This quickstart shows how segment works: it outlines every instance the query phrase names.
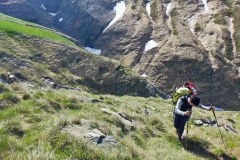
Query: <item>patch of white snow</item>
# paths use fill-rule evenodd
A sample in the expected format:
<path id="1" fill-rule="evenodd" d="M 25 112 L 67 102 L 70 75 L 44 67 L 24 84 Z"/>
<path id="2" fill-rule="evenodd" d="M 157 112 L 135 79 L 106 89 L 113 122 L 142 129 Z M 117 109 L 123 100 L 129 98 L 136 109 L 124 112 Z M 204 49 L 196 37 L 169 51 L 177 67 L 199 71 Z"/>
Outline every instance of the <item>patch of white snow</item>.
<path id="1" fill-rule="evenodd" d="M 60 17 L 59 22 L 62 22 L 63 18 L 61 18 Z"/>
<path id="2" fill-rule="evenodd" d="M 171 3 L 172 2 L 168 3 L 166 10 L 166 14 L 169 18 L 170 17 L 170 13 L 169 15 L 171 7 Z"/>
<path id="3" fill-rule="evenodd" d="M 153 40 L 151 40 L 146 43 L 144 51 L 147 51 L 157 46 L 158 43 Z"/>
<path id="4" fill-rule="evenodd" d="M 46 6 L 45 8 L 44 4 L 42 4 L 41 7 L 42 8 L 45 10 L 46 10 Z"/>
<path id="5" fill-rule="evenodd" d="M 101 51 L 101 49 L 96 49 L 88 47 L 84 47 L 86 50 L 94 54 L 100 55 Z"/>
<path id="6" fill-rule="evenodd" d="M 146 76 L 147 78 L 147 76 L 144 72 L 141 76 L 145 78 Z"/>
<path id="7" fill-rule="evenodd" d="M 230 18 L 230 22 L 228 23 L 230 23 L 229 27 L 231 34 L 232 43 L 233 47 L 233 53 L 236 53 L 236 44 L 235 40 L 233 36 L 234 32 L 234 27 L 233 18 Z"/>
<path id="8" fill-rule="evenodd" d="M 151 7 L 151 2 L 148 2 L 146 6 L 146 8 L 149 18 L 152 19 L 151 14 L 150 16 L 151 13 L 151 9 L 150 11 Z"/>
<path id="9" fill-rule="evenodd" d="M 56 16 L 57 13 L 47 13 L 49 14 L 53 17 Z"/>
<path id="10" fill-rule="evenodd" d="M 202 0 L 202 1 L 204 5 L 205 11 L 209 11 L 207 4 L 207 0 Z"/>
<path id="11" fill-rule="evenodd" d="M 120 1 L 122 2 L 118 2 L 114 8 L 114 9 L 116 12 L 116 16 L 115 17 L 104 30 L 103 33 L 113 24 L 120 18 L 122 17 L 126 8 L 125 3 L 124 1 Z"/>

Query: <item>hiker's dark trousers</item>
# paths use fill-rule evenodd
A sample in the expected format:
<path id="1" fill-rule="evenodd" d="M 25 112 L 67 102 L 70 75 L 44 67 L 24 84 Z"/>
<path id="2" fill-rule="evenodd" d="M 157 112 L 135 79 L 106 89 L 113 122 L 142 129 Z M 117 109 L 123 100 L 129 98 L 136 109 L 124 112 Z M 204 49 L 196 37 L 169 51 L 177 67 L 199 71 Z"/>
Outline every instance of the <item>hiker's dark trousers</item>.
<path id="1" fill-rule="evenodd" d="M 175 113 L 174 114 L 174 126 L 178 132 L 177 131 L 178 137 L 180 140 L 182 137 L 182 133 L 183 135 L 185 125 L 189 118 L 189 116 L 185 116 L 179 115 Z"/>

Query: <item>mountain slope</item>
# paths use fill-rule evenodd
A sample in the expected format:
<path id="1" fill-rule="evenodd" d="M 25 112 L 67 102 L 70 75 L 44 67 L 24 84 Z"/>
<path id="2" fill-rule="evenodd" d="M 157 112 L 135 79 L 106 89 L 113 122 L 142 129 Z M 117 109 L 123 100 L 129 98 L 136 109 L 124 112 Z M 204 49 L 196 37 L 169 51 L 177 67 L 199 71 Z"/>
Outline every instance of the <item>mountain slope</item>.
<path id="1" fill-rule="evenodd" d="M 80 85 L 88 86 L 89 88 L 101 93 L 106 93 L 120 95 L 129 94 L 136 95 L 149 96 L 150 94 L 149 88 L 150 84 L 145 80 L 119 63 L 109 59 L 91 54 L 82 49 L 75 46 L 68 40 L 53 33 L 21 24 L 2 20 L 0 29 L 1 29 L 0 49 L 1 53 L 1 63 L 0 65 L 3 76 L 7 72 L 14 74 L 19 81 L 26 81 L 38 85 L 42 84 L 42 78 L 46 77 L 59 85 L 67 84 L 75 86 Z M 13 30 L 12 26 L 20 30 Z M 42 36 L 47 38 L 41 38 Z M 67 43 L 65 44 L 59 42 L 61 42 Z"/>
<path id="2" fill-rule="evenodd" d="M 6 89 L 3 85 L 0 85 L 0 113 L 1 117 L 0 128 L 0 136 L 1 140 L 0 155 L 2 159 L 94 159 L 136 159 L 141 160 L 148 159 L 153 160 L 162 159 L 191 159 L 195 160 L 206 159 L 235 159 L 239 158 L 239 143 L 240 141 L 238 133 L 228 132 L 221 127 L 221 132 L 223 136 L 227 151 L 225 149 L 218 128 L 210 125 L 206 126 L 195 126 L 193 122 L 190 122 L 188 134 L 184 133 L 185 139 L 183 143 L 179 143 L 172 125 L 172 108 L 169 103 L 159 98 L 147 98 L 126 96 L 100 95 L 91 94 L 84 91 L 44 89 L 40 89 L 25 86 L 20 83 L 15 83 Z M 234 127 L 237 132 L 240 130 L 239 112 L 216 112 L 219 124 L 227 124 Z M 194 119 L 204 119 L 208 120 L 214 116 L 211 112 L 198 109 L 194 111 Z"/>
<path id="3" fill-rule="evenodd" d="M 150 1 L 135 1 L 137 0 L 124 1 L 125 9 L 123 15 L 104 32 L 103 32 L 116 14 L 114 8 L 118 3 L 123 1 L 111 0 L 89 1 L 90 0 L 76 1 L 53 1 L 49 2 L 45 0 L 10 1 L 5 0 L 0 2 L 0 8 L 1 12 L 29 21 L 38 23 L 42 25 L 54 28 L 78 40 L 81 46 L 101 49 L 101 55 L 119 60 L 123 64 L 132 68 L 138 75 L 146 75 L 145 78 L 153 84 L 160 90 L 170 95 L 174 92 L 175 88 L 181 86 L 183 82 L 189 80 L 194 83 L 204 104 L 214 104 L 226 110 L 239 110 L 239 85 L 240 81 L 239 64 L 239 23 L 237 11 L 239 7 L 239 2 L 235 0 L 231 1 L 224 1 L 214 0 L 208 1 L 205 5 L 202 0 L 196 1 L 184 1 L 180 0 L 172 1 L 167 0 L 163 1 L 154 0 Z M 145 45 L 151 40 L 158 44 L 153 49 L 145 50 Z M 150 14 L 147 9 L 147 5 L 150 5 Z"/>
<path id="4" fill-rule="evenodd" d="M 6 72 L 10 71 L 19 80 L 8 84 L 0 84 L 0 159 L 126 159 L 147 160 L 166 159 L 240 159 L 239 150 L 240 138 L 238 134 L 240 121 L 238 112 L 216 112 L 227 149 L 225 150 L 218 128 L 213 123 L 205 126 L 196 126 L 194 121 L 190 121 L 189 131 L 183 143 L 179 143 L 172 125 L 172 106 L 170 101 L 152 97 L 147 98 L 135 96 L 117 96 L 100 93 L 109 93 L 121 95 L 128 94 L 147 96 L 150 94 L 147 81 L 119 63 L 107 58 L 91 54 L 76 46 L 72 42 L 50 30 L 40 29 L 34 25 L 29 26 L 24 22 L 4 16 L 0 21 L 0 79 L 6 79 Z M 195 109 L 193 119 L 198 120 L 202 119 L 209 121 L 213 116 L 212 112 Z M 225 125 L 232 127 L 233 131 L 226 129 Z M 53 81 L 58 87 L 51 85 Z M 99 93 L 94 95 L 92 91 Z M 41 33 L 48 33 L 47 35 Z"/>

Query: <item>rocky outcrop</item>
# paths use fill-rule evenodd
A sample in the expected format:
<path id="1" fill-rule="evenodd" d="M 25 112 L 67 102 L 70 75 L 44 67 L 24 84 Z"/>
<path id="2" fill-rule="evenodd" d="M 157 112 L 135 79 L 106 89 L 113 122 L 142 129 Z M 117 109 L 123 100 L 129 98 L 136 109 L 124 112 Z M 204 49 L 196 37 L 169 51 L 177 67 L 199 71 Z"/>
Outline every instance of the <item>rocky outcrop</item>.
<path id="1" fill-rule="evenodd" d="M 26 1 L 4 1 L 0 2 L 0 9 L 1 13 L 8 15 L 24 20 L 45 26 L 51 28 L 53 28 L 54 24 L 54 21 L 48 13 L 44 12 L 40 7 L 36 7 Z"/>
<path id="2" fill-rule="evenodd" d="M 168 24 L 171 32 L 167 39 L 162 39 L 161 43 L 155 48 L 142 54 L 140 61 L 134 68 L 139 74 L 145 73 L 146 77 L 156 84 L 157 87 L 170 94 L 178 87 L 182 85 L 183 81 L 189 80 L 193 82 L 198 90 L 203 104 L 214 104 L 230 110 L 238 110 L 239 96 L 239 89 L 237 80 L 240 76 L 238 66 L 234 61 L 238 61 L 237 55 L 233 58 L 234 53 L 233 46 L 231 49 L 231 45 L 233 40 L 229 38 L 231 32 L 227 26 L 216 24 L 212 15 L 220 11 L 212 6 L 218 6 L 220 2 L 213 1 L 210 3 L 216 3 L 209 6 L 210 11 L 206 12 L 202 5 L 200 5 L 194 1 L 181 2 L 176 1 L 171 3 L 171 17 Z M 200 29 L 195 27 L 201 25 Z M 233 54 L 229 57 L 229 53 Z M 229 17 L 225 17 L 227 20 Z"/>
<path id="3" fill-rule="evenodd" d="M 231 132 L 238 133 L 231 125 L 227 124 L 217 124 L 216 120 L 212 119 L 208 118 L 210 119 L 197 119 L 193 121 L 195 123 L 193 124 L 199 127 L 201 126 L 208 127 L 218 127 L 220 129 Z"/>
<path id="4" fill-rule="evenodd" d="M 89 121 L 85 120 L 81 120 L 80 123 L 81 121 L 82 126 L 72 124 L 65 127 L 60 130 L 61 133 L 65 133 L 69 134 L 69 135 L 81 140 L 85 142 L 85 143 L 89 143 L 91 145 L 97 145 L 101 147 L 112 146 L 116 145 L 118 142 L 111 136 L 103 134 L 102 132 L 97 129 L 92 129 L 90 126 Z"/>

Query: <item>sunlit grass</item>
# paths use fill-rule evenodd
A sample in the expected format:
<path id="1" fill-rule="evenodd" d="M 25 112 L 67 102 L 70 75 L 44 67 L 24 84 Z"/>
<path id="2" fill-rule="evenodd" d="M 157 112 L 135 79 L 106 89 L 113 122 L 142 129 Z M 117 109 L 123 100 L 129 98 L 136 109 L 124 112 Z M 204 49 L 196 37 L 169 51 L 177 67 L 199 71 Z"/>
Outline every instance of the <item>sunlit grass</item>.
<path id="1" fill-rule="evenodd" d="M 26 93 L 32 93 L 28 99 L 22 99 L 8 107 L 4 107 L 0 112 L 1 127 L 0 134 L 1 145 L 0 150 L 4 159 L 30 159 L 37 156 L 40 159 L 134 159 L 138 160 L 143 159 L 153 160 L 158 159 L 191 159 L 196 160 L 205 158 L 195 152 L 193 153 L 184 149 L 184 145 L 178 142 L 172 122 L 172 104 L 159 98 L 147 98 L 127 96 L 98 95 L 83 91 L 79 91 L 46 89 L 33 91 L 29 88 L 19 85 L 12 85 L 9 90 L 3 91 L 2 95 L 8 92 L 15 93 L 20 97 Z M 191 123 L 189 127 L 188 140 L 188 146 L 201 147 L 209 151 L 212 155 L 221 156 L 225 152 L 218 129 L 214 127 L 196 127 Z M 97 129 L 106 135 L 112 136 L 117 142 L 115 146 L 101 148 L 86 142 L 84 139 L 74 137 L 69 134 L 62 132 L 62 129 L 69 126 L 77 126 L 81 127 L 86 125 L 91 129 Z M 222 131 L 227 148 L 232 150 L 232 156 L 237 154 L 240 139 L 237 134 Z M 133 130 L 115 115 L 111 115 L 103 112 L 101 108 L 107 108 L 116 114 L 121 113 L 130 118 L 135 127 Z M 222 124 L 223 116 L 234 118 L 236 129 L 239 129 L 239 114 L 232 112 L 225 112 L 224 116 L 221 112 L 217 112 L 217 117 L 221 117 L 218 122 Z M 195 117 L 213 117 L 212 112 L 195 109 Z M 147 108 L 151 114 L 147 115 L 143 111 Z M 91 102 L 92 99 L 99 100 L 98 102 Z"/>
<path id="2" fill-rule="evenodd" d="M 13 34 L 13 35 L 18 33 L 25 34 L 32 36 L 33 36 L 50 39 L 53 40 L 58 41 L 62 43 L 67 43 L 65 44 L 73 45 L 73 43 L 65 38 L 62 37 L 48 30 L 46 30 L 39 28 L 32 27 L 21 24 L 8 21 L 2 20 L 0 20 L 0 31 L 3 32 L 7 33 L 11 35 Z"/>

